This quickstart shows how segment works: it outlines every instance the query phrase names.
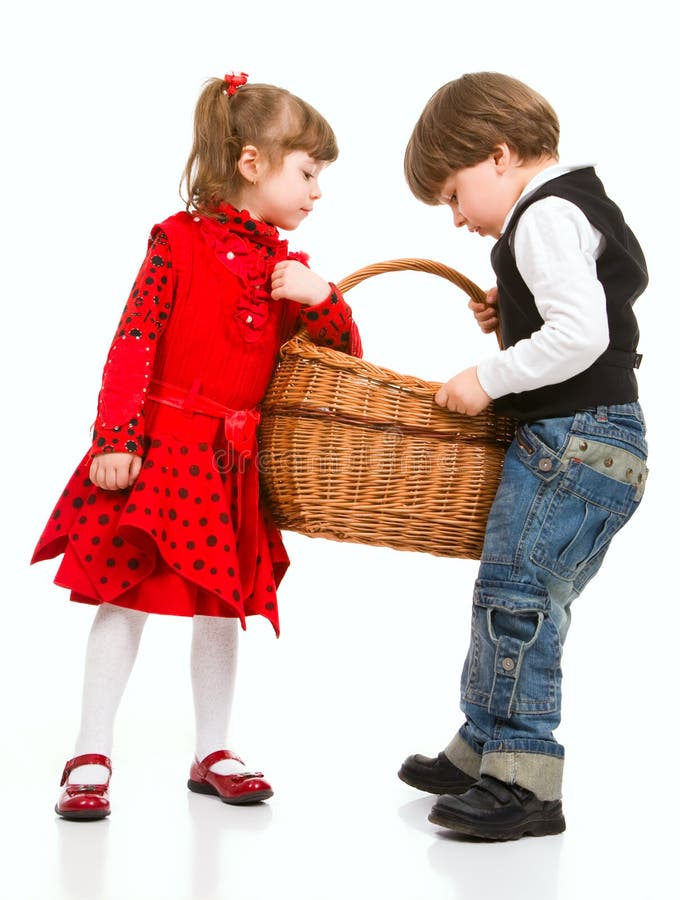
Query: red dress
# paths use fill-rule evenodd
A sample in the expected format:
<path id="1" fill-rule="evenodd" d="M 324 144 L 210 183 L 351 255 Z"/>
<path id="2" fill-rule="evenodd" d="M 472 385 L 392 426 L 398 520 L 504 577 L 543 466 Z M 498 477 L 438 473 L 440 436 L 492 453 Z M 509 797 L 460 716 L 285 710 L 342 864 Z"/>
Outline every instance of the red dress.
<path id="1" fill-rule="evenodd" d="M 333 284 L 328 299 L 312 308 L 270 298 L 270 278 L 275 263 L 291 257 L 306 262 L 302 254 L 291 254 L 275 228 L 252 219 L 247 212 L 223 206 L 218 219 L 179 213 L 152 229 L 147 255 L 131 292 L 104 368 L 92 446 L 68 483 L 37 544 L 32 563 L 64 554 L 54 582 L 69 589 L 73 600 L 94 604 L 108 602 L 140 611 L 166 614 L 238 617 L 245 628 L 245 616 L 263 614 L 279 633 L 276 589 L 289 563 L 280 534 L 260 502 L 257 463 L 257 411 L 275 366 L 280 346 L 303 324 L 315 341 L 361 356 L 360 340 L 348 306 Z M 87 475 L 93 454 L 123 450 L 143 456 L 142 470 L 131 489 L 107 492 L 94 486 Z"/>

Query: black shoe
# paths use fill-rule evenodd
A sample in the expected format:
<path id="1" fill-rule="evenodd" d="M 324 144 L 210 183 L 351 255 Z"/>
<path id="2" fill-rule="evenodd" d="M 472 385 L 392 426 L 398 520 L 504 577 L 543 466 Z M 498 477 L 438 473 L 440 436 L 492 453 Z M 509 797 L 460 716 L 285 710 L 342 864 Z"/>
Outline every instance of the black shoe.
<path id="1" fill-rule="evenodd" d="M 469 776 L 449 761 L 444 752 L 440 752 L 436 758 L 429 758 L 419 754 L 409 756 L 402 765 L 398 773 L 398 777 L 407 784 L 420 790 L 436 794 L 462 794 L 475 783 L 476 779 Z"/>
<path id="2" fill-rule="evenodd" d="M 475 785 L 460 796 L 443 796 L 435 803 L 429 816 L 429 821 L 460 833 L 490 840 L 514 840 L 526 835 L 541 836 L 562 833 L 566 827 L 560 800 L 541 801 L 530 791 L 518 785 L 507 784 L 491 776 L 483 775 Z"/>

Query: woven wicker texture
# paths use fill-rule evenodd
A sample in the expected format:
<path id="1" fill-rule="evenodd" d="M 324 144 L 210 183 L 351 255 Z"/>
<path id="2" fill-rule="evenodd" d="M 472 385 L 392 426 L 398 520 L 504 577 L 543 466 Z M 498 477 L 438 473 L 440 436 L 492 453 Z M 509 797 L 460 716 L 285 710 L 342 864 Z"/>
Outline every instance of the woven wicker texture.
<path id="1" fill-rule="evenodd" d="M 301 332 L 283 346 L 280 362 L 263 402 L 259 459 L 263 492 L 276 523 L 282 529 L 335 540 L 389 547 L 441 556 L 478 559 L 481 555 L 485 526 L 501 473 L 505 452 L 514 432 L 514 421 L 494 414 L 492 407 L 473 417 L 451 413 L 435 405 L 433 397 L 440 384 L 401 374 L 314 344 Z M 385 272 L 416 270 L 443 277 L 477 300 L 484 300 L 486 294 L 466 277 L 441 263 L 420 259 L 397 259 L 366 266 L 337 284 L 343 293 L 363 280 Z"/>

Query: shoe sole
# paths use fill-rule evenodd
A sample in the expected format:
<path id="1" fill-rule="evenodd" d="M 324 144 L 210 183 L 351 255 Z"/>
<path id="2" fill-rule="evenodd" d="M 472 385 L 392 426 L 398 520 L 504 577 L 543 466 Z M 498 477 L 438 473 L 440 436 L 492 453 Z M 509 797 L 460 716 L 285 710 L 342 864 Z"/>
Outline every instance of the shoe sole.
<path id="1" fill-rule="evenodd" d="M 232 805 L 249 805 L 261 802 L 273 796 L 273 790 L 265 790 L 252 792 L 241 797 L 231 798 L 227 798 L 223 796 L 211 785 L 193 781 L 190 779 L 187 783 L 187 787 L 193 792 L 217 797 L 223 802 Z"/>
<path id="2" fill-rule="evenodd" d="M 88 811 L 82 812 L 61 812 L 55 804 L 55 811 L 62 819 L 73 821 L 93 821 L 100 820 L 110 815 L 110 810 L 102 812 L 94 813 Z"/>
<path id="3" fill-rule="evenodd" d="M 455 817 L 442 815 L 433 810 L 428 817 L 428 821 L 464 835 L 490 840 L 505 841 L 516 840 L 524 836 L 545 836 L 554 835 L 564 832 L 567 827 L 563 815 L 558 818 L 529 820 L 511 828 L 504 829 L 488 827 L 478 824 L 456 819 Z"/>
<path id="4" fill-rule="evenodd" d="M 430 782 L 413 777 L 401 770 L 397 774 L 400 780 L 410 786 L 422 791 L 437 795 L 449 794 L 450 795 L 459 795 L 467 791 L 475 782 L 471 779 L 469 784 L 461 785 L 460 782 L 446 784 Z"/>

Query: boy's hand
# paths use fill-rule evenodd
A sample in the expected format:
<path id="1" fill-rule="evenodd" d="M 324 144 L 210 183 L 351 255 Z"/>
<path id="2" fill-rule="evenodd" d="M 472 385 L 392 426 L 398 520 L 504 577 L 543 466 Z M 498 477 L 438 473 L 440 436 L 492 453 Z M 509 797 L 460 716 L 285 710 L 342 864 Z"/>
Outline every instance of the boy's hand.
<path id="1" fill-rule="evenodd" d="M 434 397 L 436 403 L 450 411 L 474 416 L 487 407 L 492 400 L 482 388 L 477 377 L 476 366 L 463 371 L 441 386 Z"/>
<path id="2" fill-rule="evenodd" d="M 498 292 L 497 287 L 493 287 L 486 293 L 486 305 L 471 299 L 468 303 L 469 310 L 471 309 L 480 328 L 485 333 L 492 333 L 497 329 L 499 322 L 496 304 L 497 304 Z"/>
<path id="3" fill-rule="evenodd" d="M 121 490 L 132 486 L 137 478 L 142 466 L 142 458 L 135 454 L 115 452 L 96 455 L 91 463 L 89 475 L 91 481 L 100 488 L 107 490 Z"/>
<path id="4" fill-rule="evenodd" d="M 303 305 L 314 305 L 322 302 L 327 298 L 331 290 L 329 283 L 297 260 L 286 260 L 277 264 L 274 268 L 271 280 L 271 297 L 275 300 L 287 299 L 295 301 Z"/>

